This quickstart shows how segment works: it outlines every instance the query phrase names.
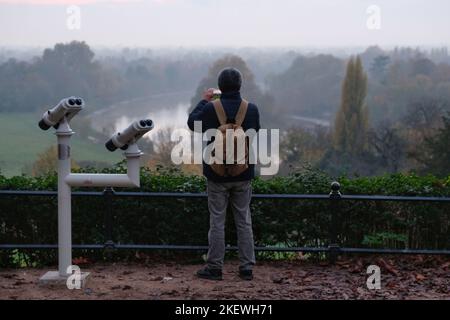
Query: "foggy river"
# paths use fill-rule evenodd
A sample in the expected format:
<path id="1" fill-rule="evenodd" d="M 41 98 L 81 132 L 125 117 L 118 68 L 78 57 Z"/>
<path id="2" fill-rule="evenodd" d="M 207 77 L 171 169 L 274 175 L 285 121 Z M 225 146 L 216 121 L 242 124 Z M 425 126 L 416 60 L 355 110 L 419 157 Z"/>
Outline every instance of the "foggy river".
<path id="1" fill-rule="evenodd" d="M 105 108 L 93 112 L 90 118 L 95 130 L 109 135 L 128 126 L 132 121 L 147 118 L 154 120 L 155 129 L 146 136 L 150 139 L 154 140 L 159 130 L 167 128 L 175 129 L 182 128 L 187 128 L 187 123 L 188 112 L 190 105 L 190 100 L 194 93 L 194 90 L 187 90 L 178 92 L 157 94 L 142 98 L 138 98 L 120 102 Z M 296 115 L 289 115 L 292 124 L 303 127 L 309 127 L 320 126 L 329 127 L 330 124 L 328 120 Z"/>
<path id="2" fill-rule="evenodd" d="M 187 123 L 188 110 L 190 106 L 190 99 L 194 94 L 195 90 L 187 90 L 171 93 L 165 93 L 152 95 L 144 98 L 138 98 L 118 103 L 94 112 L 90 117 L 94 129 L 108 134 L 123 129 L 133 121 L 146 118 L 154 120 L 155 129 L 150 132 L 147 136 L 151 139 L 156 135 L 158 130 L 166 128 L 187 128 Z"/>

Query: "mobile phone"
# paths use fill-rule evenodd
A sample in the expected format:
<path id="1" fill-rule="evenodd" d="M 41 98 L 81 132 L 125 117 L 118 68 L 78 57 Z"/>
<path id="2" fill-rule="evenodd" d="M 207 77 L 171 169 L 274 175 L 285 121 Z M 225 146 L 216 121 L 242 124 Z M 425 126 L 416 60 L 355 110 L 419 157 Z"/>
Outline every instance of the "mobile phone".
<path id="1" fill-rule="evenodd" d="M 213 95 L 212 100 L 220 99 L 221 95 L 221 91 L 218 89 L 217 89 L 213 91 Z"/>

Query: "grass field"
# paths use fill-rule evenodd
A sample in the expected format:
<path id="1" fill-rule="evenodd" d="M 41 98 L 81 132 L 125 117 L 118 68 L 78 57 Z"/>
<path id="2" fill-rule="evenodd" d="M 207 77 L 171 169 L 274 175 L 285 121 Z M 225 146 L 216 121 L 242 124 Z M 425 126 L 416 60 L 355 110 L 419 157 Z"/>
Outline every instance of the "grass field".
<path id="1" fill-rule="evenodd" d="M 41 130 L 37 125 L 39 118 L 37 115 L 30 113 L 19 114 L 15 113 L 8 114 L 4 113 L 0 113 L 0 170 L 1 174 L 7 176 L 20 175 L 26 166 L 31 166 L 36 159 L 38 154 L 40 154 L 52 145 L 56 144 L 56 137 L 52 128 L 47 131 Z M 72 158 L 76 161 L 100 161 L 113 164 L 121 160 L 122 156 L 120 152 L 111 153 L 107 151 L 102 143 L 95 144 L 87 139 L 81 137 L 75 133 L 72 137 Z"/>

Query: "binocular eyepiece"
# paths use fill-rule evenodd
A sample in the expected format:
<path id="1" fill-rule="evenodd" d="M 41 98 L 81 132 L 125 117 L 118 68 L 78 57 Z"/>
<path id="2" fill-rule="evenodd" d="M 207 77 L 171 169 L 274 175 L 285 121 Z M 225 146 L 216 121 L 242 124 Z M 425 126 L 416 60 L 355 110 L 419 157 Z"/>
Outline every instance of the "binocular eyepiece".
<path id="1" fill-rule="evenodd" d="M 76 105 L 81 106 L 83 104 L 83 100 L 80 98 L 69 98 L 68 101 L 69 105 L 73 106 Z"/>
<path id="2" fill-rule="evenodd" d="M 142 127 L 147 127 L 145 126 L 153 128 L 153 121 L 149 119 L 145 119 L 147 120 L 140 120 L 140 122 L 139 122 Z"/>

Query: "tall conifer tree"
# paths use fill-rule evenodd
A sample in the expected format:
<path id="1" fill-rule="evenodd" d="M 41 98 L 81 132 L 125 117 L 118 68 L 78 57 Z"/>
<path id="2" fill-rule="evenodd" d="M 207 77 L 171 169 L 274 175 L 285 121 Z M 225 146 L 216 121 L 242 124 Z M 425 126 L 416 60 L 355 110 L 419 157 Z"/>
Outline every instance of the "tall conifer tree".
<path id="1" fill-rule="evenodd" d="M 350 59 L 347 65 L 346 74 L 342 86 L 341 102 L 340 107 L 336 116 L 334 130 L 334 145 L 335 149 L 341 152 L 356 155 L 364 152 L 367 148 L 368 116 L 368 110 L 365 101 L 367 90 L 367 76 L 363 69 L 360 56 Z"/>

